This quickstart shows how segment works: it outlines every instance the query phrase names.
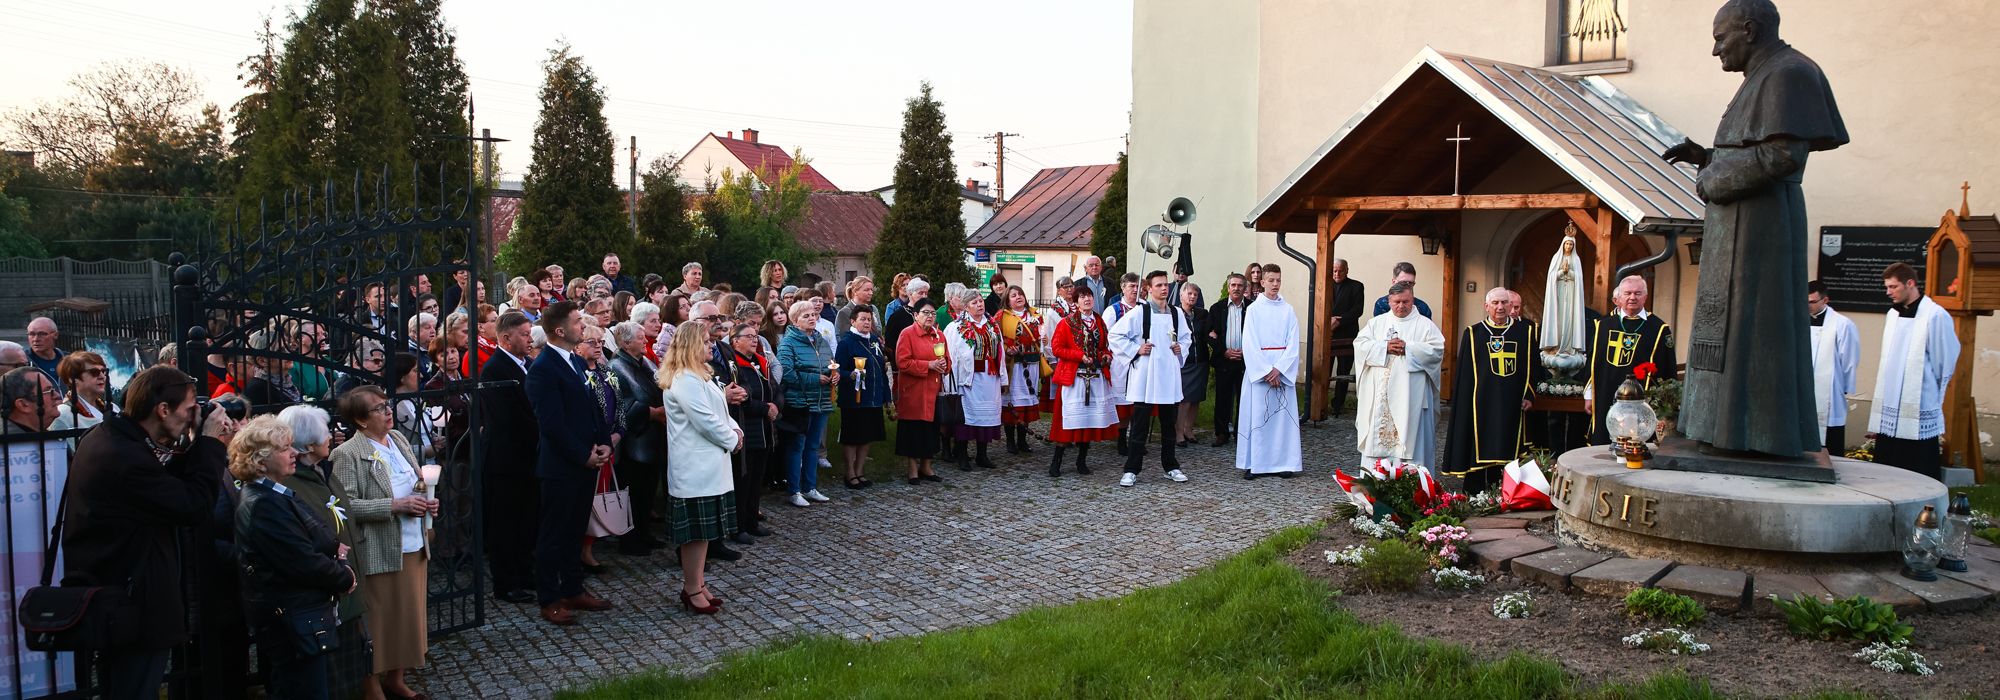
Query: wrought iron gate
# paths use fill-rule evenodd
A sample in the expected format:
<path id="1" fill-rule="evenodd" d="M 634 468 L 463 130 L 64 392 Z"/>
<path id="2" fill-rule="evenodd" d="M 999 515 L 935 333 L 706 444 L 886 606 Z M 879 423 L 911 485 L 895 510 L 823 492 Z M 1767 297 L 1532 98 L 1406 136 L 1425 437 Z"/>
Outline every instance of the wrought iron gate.
<path id="1" fill-rule="evenodd" d="M 338 417 L 331 388 L 354 383 L 383 386 L 396 410 L 397 426 L 420 452 L 420 461 L 443 466 L 428 583 L 429 630 L 436 636 L 484 625 L 485 575 L 479 512 L 478 442 L 464 426 L 478 426 L 478 402 L 468 400 L 477 376 L 431 383 L 416 389 L 398 386 L 388 370 L 395 355 L 404 351 L 423 357 L 408 320 L 418 312 L 414 287 L 421 276 L 448 286 L 461 271 L 472 280 L 481 279 L 481 203 L 470 173 L 437 172 L 434 178 L 414 171 L 406 181 L 384 170 L 367 184 L 358 173 L 351 183 L 289 193 L 275 210 L 268 204 L 255 217 L 176 262 L 173 275 L 174 321 L 180 366 L 197 380 L 201 396 L 212 396 L 224 381 L 240 391 L 257 376 L 309 377 L 309 381 L 278 382 L 303 391 L 309 385 L 330 387 L 325 394 L 302 397 Z M 478 347 L 478 299 L 470 299 L 466 327 L 468 348 Z M 280 410 L 288 403 L 248 394 L 254 413 Z M 440 307 L 435 328 L 446 334 L 449 310 Z M 384 296 L 373 305 L 363 295 L 380 285 Z"/>

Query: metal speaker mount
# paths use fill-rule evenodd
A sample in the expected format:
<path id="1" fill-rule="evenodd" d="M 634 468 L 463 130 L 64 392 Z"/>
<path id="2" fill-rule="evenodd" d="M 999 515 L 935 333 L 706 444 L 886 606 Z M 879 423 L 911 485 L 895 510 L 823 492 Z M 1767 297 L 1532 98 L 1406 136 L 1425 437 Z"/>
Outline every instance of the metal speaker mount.
<path id="1" fill-rule="evenodd" d="M 1196 220 L 1196 204 L 1186 197 L 1177 197 L 1171 201 L 1163 213 L 1162 218 L 1166 223 L 1179 226 L 1187 226 Z"/>
<path id="2" fill-rule="evenodd" d="M 1141 236 L 1142 247 L 1146 253 L 1159 255 L 1164 259 L 1171 259 L 1173 255 L 1173 247 L 1179 235 L 1166 226 L 1155 224 L 1146 229 Z"/>

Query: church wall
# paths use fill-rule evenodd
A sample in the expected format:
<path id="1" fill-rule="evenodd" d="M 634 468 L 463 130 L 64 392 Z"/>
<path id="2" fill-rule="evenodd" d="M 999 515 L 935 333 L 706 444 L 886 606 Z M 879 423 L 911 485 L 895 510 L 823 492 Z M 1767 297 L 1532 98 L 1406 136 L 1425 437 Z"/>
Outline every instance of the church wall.
<path id="1" fill-rule="evenodd" d="M 1158 209 L 1180 189 L 1210 194 L 1196 231 L 1200 281 L 1255 259 L 1291 263 L 1277 254 L 1273 235 L 1239 229 L 1237 222 L 1424 46 L 1527 65 L 1542 65 L 1549 41 L 1549 0 L 1401 0 L 1271 0 L 1204 3 L 1187 0 L 1135 0 L 1132 219 L 1134 233 L 1156 220 Z M 2000 103 L 2000 51 L 1991 51 L 1990 29 L 2000 20 L 2000 4 L 1971 0 L 1895 3 L 1825 0 L 1781 3 L 1781 36 L 1817 61 L 1829 76 L 1854 143 L 1813 157 L 1805 181 L 1811 232 L 1825 225 L 1934 226 L 1945 209 L 1958 207 L 1959 181 L 1971 180 L 1974 213 L 2000 211 L 2000 131 L 1991 110 Z M 1631 70 L 1605 77 L 1700 143 L 1708 143 L 1741 75 L 1722 72 L 1712 53 L 1711 22 L 1720 0 L 1649 0 L 1631 4 L 1628 41 Z M 1412 237 L 1343 237 L 1335 250 L 1377 297 L 1395 260 L 1416 262 L 1427 301 L 1437 301 L 1441 256 L 1423 256 Z M 2000 429 L 2000 323 L 1988 318 L 1975 345 L 1974 394 L 1988 432 Z M 1654 289 L 1654 304 L 1682 330 L 1690 327 L 1697 267 L 1687 266 L 1684 247 Z M 1484 226 L 1490 236 L 1511 236 L 1508 222 L 1488 223 L 1482 213 L 1467 221 L 1468 256 L 1461 279 L 1490 285 L 1500 263 L 1473 260 L 1474 230 Z M 1872 393 L 1881 320 L 1863 315 L 1856 319 L 1864 340 L 1859 392 Z M 1311 232 L 1293 232 L 1291 246 L 1311 253 Z M 1868 405 L 1862 400 L 1850 425 L 1864 422 Z"/>

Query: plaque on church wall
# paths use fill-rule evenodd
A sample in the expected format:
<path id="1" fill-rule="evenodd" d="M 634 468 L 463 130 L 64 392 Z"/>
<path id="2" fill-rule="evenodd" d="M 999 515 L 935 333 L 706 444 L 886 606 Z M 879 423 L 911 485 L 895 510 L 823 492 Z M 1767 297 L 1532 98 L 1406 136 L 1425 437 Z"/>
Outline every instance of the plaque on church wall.
<path id="1" fill-rule="evenodd" d="M 1819 279 L 1826 285 L 1833 306 L 1845 313 L 1863 312 L 1880 313 L 1888 311 L 1889 303 L 1882 285 L 1882 271 L 1893 262 L 1906 262 L 1914 267 L 1920 280 L 1924 278 L 1926 263 L 1925 248 L 1934 229 L 1929 227 L 1892 227 L 1822 226 L 1820 232 Z"/>

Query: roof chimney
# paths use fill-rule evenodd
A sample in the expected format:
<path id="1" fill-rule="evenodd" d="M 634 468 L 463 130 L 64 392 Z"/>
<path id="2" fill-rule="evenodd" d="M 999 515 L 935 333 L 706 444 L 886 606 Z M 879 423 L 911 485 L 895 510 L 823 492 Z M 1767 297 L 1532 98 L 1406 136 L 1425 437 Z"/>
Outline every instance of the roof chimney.
<path id="1" fill-rule="evenodd" d="M 732 129 L 731 131 L 726 132 L 726 138 L 735 139 L 735 133 Z"/>
<path id="2" fill-rule="evenodd" d="M 758 143 L 758 130 L 747 128 L 743 130 L 743 140 L 753 144 Z"/>
<path id="3" fill-rule="evenodd" d="M 979 182 L 975 179 L 968 178 L 965 182 L 964 188 L 967 190 L 976 193 L 980 191 Z"/>

